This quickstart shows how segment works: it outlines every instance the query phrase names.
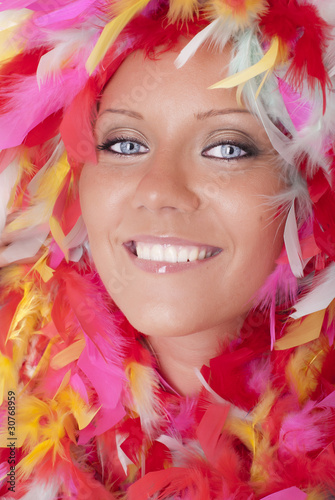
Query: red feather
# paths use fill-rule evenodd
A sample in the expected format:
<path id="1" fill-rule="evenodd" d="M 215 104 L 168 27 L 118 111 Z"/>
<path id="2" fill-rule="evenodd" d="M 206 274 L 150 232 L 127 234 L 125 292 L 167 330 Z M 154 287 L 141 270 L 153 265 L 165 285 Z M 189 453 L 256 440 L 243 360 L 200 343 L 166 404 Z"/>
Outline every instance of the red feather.
<path id="1" fill-rule="evenodd" d="M 94 136 L 93 135 L 93 124 L 95 117 L 95 103 L 97 99 L 97 90 L 94 81 L 90 80 L 82 91 L 78 93 L 65 113 L 60 128 L 60 132 L 67 151 L 70 158 L 81 163 L 89 162 L 96 163 L 97 161 Z"/>
<path id="2" fill-rule="evenodd" d="M 28 147 L 32 147 L 45 142 L 56 136 L 63 116 L 63 110 L 58 111 L 50 115 L 29 132 L 25 139 L 23 143 Z"/>
<path id="3" fill-rule="evenodd" d="M 324 96 L 324 108 L 326 103 L 325 93 L 327 85 L 331 84 L 324 64 L 322 54 L 324 53 L 330 31 L 330 28 L 324 20 L 319 16 L 317 8 L 313 5 L 309 4 L 298 5 L 295 0 L 271 0 L 269 10 L 262 16 L 260 25 L 262 26 L 264 34 L 268 37 L 272 38 L 276 36 L 291 50 L 291 63 L 287 72 L 287 76 L 290 84 L 297 90 L 301 88 L 304 79 L 307 78 L 308 83 L 313 90 L 318 80 Z"/>

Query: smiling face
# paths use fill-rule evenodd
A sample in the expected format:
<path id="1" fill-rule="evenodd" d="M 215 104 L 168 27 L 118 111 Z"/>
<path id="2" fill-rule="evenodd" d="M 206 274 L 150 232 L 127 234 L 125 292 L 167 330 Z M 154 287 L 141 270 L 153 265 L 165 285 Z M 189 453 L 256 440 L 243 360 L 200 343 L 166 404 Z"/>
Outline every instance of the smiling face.
<path id="1" fill-rule="evenodd" d="M 127 58 L 106 87 L 101 102 L 95 132 L 99 152 L 97 165 L 84 165 L 80 181 L 80 196 L 83 217 L 87 227 L 92 255 L 98 271 L 110 295 L 134 327 L 145 334 L 155 336 L 181 336 L 199 332 L 233 332 L 252 305 L 253 296 L 273 269 L 282 247 L 282 218 L 275 218 L 275 211 L 266 206 L 264 197 L 278 193 L 283 186 L 275 165 L 275 153 L 260 122 L 246 110 L 238 107 L 234 90 L 208 90 L 209 86 L 224 77 L 229 58 L 229 52 L 218 54 L 202 49 L 182 68 L 177 70 L 174 65 L 176 52 L 168 52 L 155 61 L 144 59 L 142 52 L 135 52 Z"/>

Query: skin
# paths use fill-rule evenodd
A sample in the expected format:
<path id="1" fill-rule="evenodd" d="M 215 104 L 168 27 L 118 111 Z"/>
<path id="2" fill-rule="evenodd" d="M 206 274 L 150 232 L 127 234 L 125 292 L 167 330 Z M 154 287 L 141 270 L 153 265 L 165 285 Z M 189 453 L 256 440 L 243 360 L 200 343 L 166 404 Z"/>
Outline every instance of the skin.
<path id="1" fill-rule="evenodd" d="M 275 217 L 275 210 L 266 205 L 264 197 L 278 193 L 284 187 L 275 165 L 276 154 L 259 120 L 237 104 L 235 90 L 207 90 L 210 85 L 224 78 L 230 55 L 228 50 L 219 54 L 202 48 L 185 66 L 177 70 L 174 65 L 176 52 L 165 53 L 156 61 L 144 59 L 142 52 L 135 52 L 128 57 L 107 85 L 101 100 L 95 132 L 98 147 L 108 139 L 127 138 L 140 142 L 143 154 L 117 155 L 109 150 L 99 151 L 97 165 L 85 164 L 80 181 L 80 196 L 83 217 L 87 227 L 93 260 L 109 293 L 132 325 L 146 336 L 158 357 L 162 372 L 171 385 L 183 394 L 194 394 L 200 387 L 194 371 L 218 353 L 218 348 L 237 333 L 254 299 L 254 295 L 274 268 L 283 244 L 283 217 Z M 139 234 L 174 236 L 222 248 L 220 255 L 192 269 L 170 274 L 148 273 L 134 266 L 122 244 Z M 243 155 L 229 160 L 221 158 L 221 147 L 231 140 L 242 149 L 233 148 L 234 153 Z M 178 51 L 186 44 L 182 39 Z"/>

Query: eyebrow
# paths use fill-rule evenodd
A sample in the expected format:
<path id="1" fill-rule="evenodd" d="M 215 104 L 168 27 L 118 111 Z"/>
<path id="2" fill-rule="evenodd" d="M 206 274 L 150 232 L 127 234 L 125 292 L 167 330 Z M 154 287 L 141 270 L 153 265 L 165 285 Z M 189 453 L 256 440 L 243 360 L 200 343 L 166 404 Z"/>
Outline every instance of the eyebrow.
<path id="1" fill-rule="evenodd" d="M 230 109 L 226 109 L 222 109 L 216 110 L 217 109 L 212 109 L 208 111 L 199 113 L 195 115 L 197 119 L 202 120 L 212 117 L 220 115 L 223 115 L 237 113 L 246 113 L 251 114 L 248 110 L 244 109 L 236 108 L 235 110 L 234 108 Z"/>
<path id="2" fill-rule="evenodd" d="M 134 111 L 129 110 L 120 108 L 108 108 L 101 113 L 100 116 L 107 112 L 121 114 L 125 115 L 141 120 L 143 119 L 143 116 L 141 114 Z"/>

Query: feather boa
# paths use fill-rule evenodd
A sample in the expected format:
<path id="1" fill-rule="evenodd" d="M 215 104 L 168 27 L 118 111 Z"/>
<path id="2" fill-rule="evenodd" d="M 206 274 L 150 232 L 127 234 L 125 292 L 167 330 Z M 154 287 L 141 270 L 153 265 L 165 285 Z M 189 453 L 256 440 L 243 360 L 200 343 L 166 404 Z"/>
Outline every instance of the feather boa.
<path id="1" fill-rule="evenodd" d="M 10 326 L 6 345 L 4 328 L 1 341 L 6 354 L 0 361 L 0 370 L 7 383 L 4 394 L 6 400 L 8 390 L 15 391 L 17 407 L 16 419 L 17 485 L 15 495 L 8 491 L 7 417 L 2 413 L 3 425 L 0 437 L 1 446 L 2 498 L 30 498 L 28 492 L 40 490 L 36 498 L 84 498 L 84 483 L 88 495 L 111 499 L 123 494 L 125 498 L 141 500 L 149 495 L 164 499 L 234 498 L 239 499 L 290 498 L 293 493 L 305 498 L 326 498 L 335 491 L 335 465 L 333 445 L 335 437 L 335 395 L 331 367 L 335 360 L 334 345 L 322 334 L 316 340 L 295 348 L 270 351 L 267 313 L 256 310 L 248 316 L 237 340 L 201 370 L 204 386 L 198 398 L 184 398 L 170 391 L 157 372 L 155 361 L 142 345 L 140 336 L 111 302 L 96 276 L 84 273 L 76 264 L 62 264 L 38 294 L 34 282 L 26 277 L 26 269 L 19 275 L 9 268 L 2 271 L 2 284 L 6 289 L 0 314 L 4 325 Z M 334 314 L 329 313 L 328 321 L 334 326 Z M 282 318 L 275 326 L 278 333 L 281 328 Z"/>

